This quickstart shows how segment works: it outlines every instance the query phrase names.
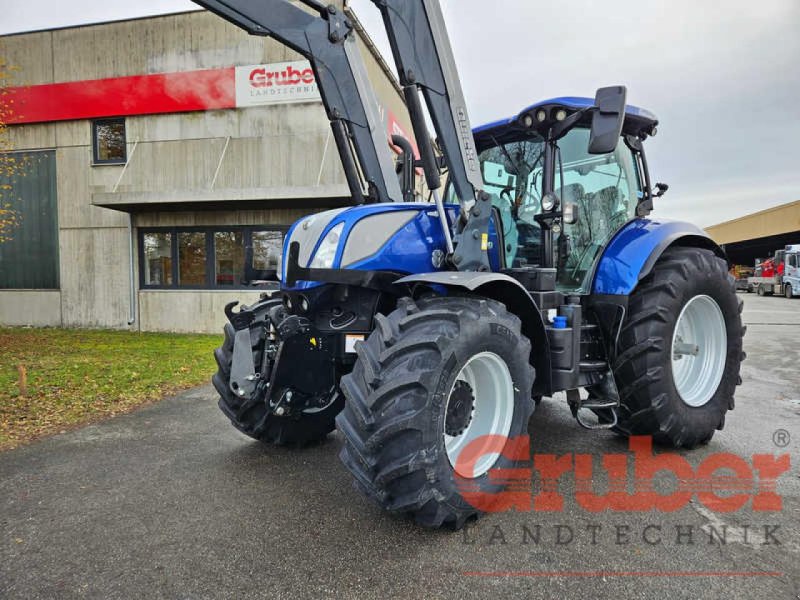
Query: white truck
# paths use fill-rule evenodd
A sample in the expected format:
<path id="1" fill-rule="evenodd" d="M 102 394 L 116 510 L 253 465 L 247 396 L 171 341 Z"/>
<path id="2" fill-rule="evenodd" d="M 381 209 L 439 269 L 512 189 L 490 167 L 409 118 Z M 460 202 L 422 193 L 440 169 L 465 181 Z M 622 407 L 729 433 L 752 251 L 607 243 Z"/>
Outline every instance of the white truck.
<path id="1" fill-rule="evenodd" d="M 800 244 L 786 246 L 784 250 L 778 250 L 772 259 L 761 264 L 761 275 L 748 278 L 748 291 L 756 291 L 759 296 L 781 294 L 788 298 L 800 296 Z"/>

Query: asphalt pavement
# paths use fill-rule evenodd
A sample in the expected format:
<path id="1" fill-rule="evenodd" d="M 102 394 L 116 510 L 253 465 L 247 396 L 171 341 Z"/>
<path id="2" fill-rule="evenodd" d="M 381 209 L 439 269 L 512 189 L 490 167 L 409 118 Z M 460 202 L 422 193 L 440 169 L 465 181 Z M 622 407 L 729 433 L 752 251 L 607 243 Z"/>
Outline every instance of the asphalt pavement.
<path id="1" fill-rule="evenodd" d="M 405 518 L 386 515 L 355 493 L 337 455 L 343 440 L 335 433 L 323 444 L 300 451 L 261 446 L 233 431 L 217 408 L 211 386 L 195 389 L 136 412 L 0 454 L 0 598 L 484 598 L 800 598 L 800 300 L 744 295 L 747 355 L 735 410 L 707 448 L 679 453 L 695 467 L 719 452 L 733 454 L 752 468 L 755 454 L 788 455 L 792 466 L 776 480 L 781 510 L 756 511 L 749 496 L 743 509 L 731 512 L 712 511 L 698 495 L 676 512 L 591 511 L 578 501 L 573 476 L 567 474 L 558 488 L 565 505 L 562 511 L 509 512 L 487 516 L 460 532 L 427 531 Z M 599 460 L 601 453 L 624 453 L 628 443 L 607 432 L 585 432 L 573 421 L 562 397 L 545 401 L 530 422 L 532 450 L 537 455 L 593 454 L 598 491 L 606 486 Z M 661 472 L 658 487 L 666 495 L 675 481 Z"/>

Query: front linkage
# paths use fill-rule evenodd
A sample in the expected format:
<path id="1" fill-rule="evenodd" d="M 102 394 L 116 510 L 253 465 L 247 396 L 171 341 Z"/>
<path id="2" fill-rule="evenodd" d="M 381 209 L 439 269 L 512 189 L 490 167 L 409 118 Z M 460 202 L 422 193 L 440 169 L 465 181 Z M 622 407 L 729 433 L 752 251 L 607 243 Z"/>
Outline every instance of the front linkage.
<path id="1" fill-rule="evenodd" d="M 219 368 L 212 380 L 221 397 L 218 405 L 237 429 L 250 437 L 267 442 L 301 445 L 323 438 L 334 429 L 334 419 L 345 403 L 338 388 L 340 378 L 351 371 L 356 358 L 354 347 L 356 341 L 365 339 L 372 327 L 372 319 L 382 296 L 378 291 L 345 285 L 332 285 L 299 293 L 287 292 L 280 299 L 264 295 L 259 303 L 234 310 L 238 303 L 230 303 L 225 310 L 229 322 L 225 327 L 225 342 L 214 354 Z"/>
<path id="2" fill-rule="evenodd" d="M 337 366 L 332 350 L 333 336 L 320 334 L 308 318 L 288 314 L 281 300 L 266 298 L 252 307 L 243 306 L 237 313 L 233 310 L 237 303 L 228 304 L 225 311 L 230 322 L 225 329 L 225 343 L 215 354 L 219 369 L 212 381 L 220 395 L 219 406 L 236 428 L 246 435 L 263 441 L 291 444 L 303 444 L 328 434 L 333 428 L 333 418 L 341 407 L 342 401 L 337 389 Z M 305 365 L 303 370 L 295 368 L 299 364 Z"/>

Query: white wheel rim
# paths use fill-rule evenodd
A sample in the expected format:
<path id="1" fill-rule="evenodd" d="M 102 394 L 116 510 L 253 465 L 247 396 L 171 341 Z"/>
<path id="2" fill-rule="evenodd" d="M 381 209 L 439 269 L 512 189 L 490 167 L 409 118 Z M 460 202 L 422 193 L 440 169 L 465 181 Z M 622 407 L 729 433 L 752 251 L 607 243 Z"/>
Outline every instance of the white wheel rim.
<path id="1" fill-rule="evenodd" d="M 715 393 L 723 377 L 726 362 L 727 348 L 727 336 L 724 316 L 718 304 L 709 295 L 698 295 L 691 299 L 684 307 L 675 325 L 672 344 L 672 374 L 675 387 L 684 403 L 691 407 L 701 407 L 707 404 Z"/>
<path id="2" fill-rule="evenodd" d="M 500 457 L 500 452 L 483 452 L 476 461 L 459 461 L 462 451 L 470 445 L 470 456 L 478 456 L 474 452 L 481 443 L 475 441 L 483 439 L 487 447 L 492 444 L 490 436 L 508 437 L 512 422 L 514 410 L 514 385 L 508 366 L 500 356 L 491 352 L 484 352 L 475 355 L 469 359 L 457 376 L 449 392 L 445 415 L 447 414 L 456 384 L 460 381 L 465 383 L 472 389 L 473 407 L 470 422 L 461 433 L 453 436 L 443 433 L 445 446 L 449 462 L 459 476 L 472 479 L 482 476 L 491 469 Z"/>

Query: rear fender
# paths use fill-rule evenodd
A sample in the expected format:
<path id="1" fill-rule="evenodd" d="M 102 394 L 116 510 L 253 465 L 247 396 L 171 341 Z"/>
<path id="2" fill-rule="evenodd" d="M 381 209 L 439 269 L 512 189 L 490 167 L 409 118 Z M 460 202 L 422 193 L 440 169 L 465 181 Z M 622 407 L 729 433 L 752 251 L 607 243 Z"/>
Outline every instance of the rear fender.
<path id="1" fill-rule="evenodd" d="M 395 283 L 430 287 L 435 290 L 458 290 L 468 292 L 498 301 L 504 304 L 508 310 L 519 317 L 522 323 L 522 332 L 531 340 L 532 350 L 530 361 L 536 370 L 534 394 L 545 393 L 549 390 L 551 369 L 549 343 L 542 314 L 534 300 L 520 283 L 507 275 L 496 273 L 456 272 L 417 274 L 400 279 Z"/>
<path id="2" fill-rule="evenodd" d="M 592 288 L 594 294 L 630 296 L 640 280 L 649 274 L 664 251 L 673 246 L 685 246 L 705 248 L 711 250 L 721 258 L 727 260 L 724 250 L 711 239 L 705 231 L 691 223 L 640 218 L 629 222 L 618 232 L 607 246 L 597 266 Z"/>

